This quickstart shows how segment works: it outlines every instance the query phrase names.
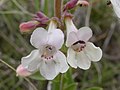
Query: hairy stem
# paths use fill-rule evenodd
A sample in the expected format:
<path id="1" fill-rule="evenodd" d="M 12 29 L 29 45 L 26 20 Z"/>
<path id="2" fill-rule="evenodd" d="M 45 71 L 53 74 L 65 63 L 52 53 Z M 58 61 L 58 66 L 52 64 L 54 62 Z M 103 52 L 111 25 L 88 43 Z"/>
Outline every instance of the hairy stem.
<path id="1" fill-rule="evenodd" d="M 62 7 L 63 0 L 54 0 L 54 15 L 60 19 L 61 19 Z"/>

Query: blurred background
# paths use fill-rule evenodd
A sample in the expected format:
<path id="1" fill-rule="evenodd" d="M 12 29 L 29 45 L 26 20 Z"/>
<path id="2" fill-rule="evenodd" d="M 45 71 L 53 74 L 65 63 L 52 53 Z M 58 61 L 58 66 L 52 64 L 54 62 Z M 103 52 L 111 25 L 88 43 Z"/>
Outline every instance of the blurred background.
<path id="1" fill-rule="evenodd" d="M 39 11 L 40 11 L 44 12 L 47 16 L 52 17 L 54 14 L 54 9 L 53 0 L 0 0 L 0 60 L 1 60 L 5 61 L 8 65 L 5 64 L 0 61 L 0 90 L 37 90 L 46 90 L 52 87 L 52 90 L 59 90 L 62 88 L 61 90 L 116 90 L 120 90 L 120 25 L 119 20 L 114 13 L 112 7 L 107 5 L 107 0 L 88 0 L 91 1 L 91 5 L 88 7 L 75 7 L 77 8 L 70 11 L 75 15 L 74 20 L 74 22 L 78 28 L 83 27 L 81 26 L 89 25 L 92 29 L 94 34 L 90 41 L 94 42 L 96 46 L 98 46 L 102 48 L 104 54 L 103 57 L 100 62 L 94 63 L 92 63 L 92 65 L 90 69 L 85 71 L 78 68 L 77 70 L 71 68 L 66 74 L 62 75 L 61 74 L 57 76 L 55 80 L 51 81 L 47 81 L 43 79 L 40 75 L 33 76 L 29 77 L 26 79 L 20 77 L 16 77 L 16 75 L 15 71 L 10 68 L 11 65 L 14 69 L 15 68 L 20 64 L 21 57 L 28 55 L 34 48 L 30 45 L 29 39 L 31 34 L 21 34 L 19 30 L 19 23 L 31 20 L 33 14 Z M 63 75 L 62 87 L 59 86 L 62 84 L 60 79 Z M 62 51 L 67 50 L 65 49 L 67 48 L 63 47 Z M 64 4 L 65 3 L 70 0 L 64 0 Z"/>

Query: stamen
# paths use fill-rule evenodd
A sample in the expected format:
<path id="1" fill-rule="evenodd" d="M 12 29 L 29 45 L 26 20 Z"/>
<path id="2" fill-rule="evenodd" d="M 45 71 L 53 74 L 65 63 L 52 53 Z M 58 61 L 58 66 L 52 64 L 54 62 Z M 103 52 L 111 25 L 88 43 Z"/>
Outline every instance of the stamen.
<path id="1" fill-rule="evenodd" d="M 49 50 L 52 50 L 51 46 L 50 48 L 49 46 Z"/>
<path id="2" fill-rule="evenodd" d="M 81 44 L 85 44 L 85 42 L 80 40 L 76 42 L 72 45 L 75 45 L 79 43 Z"/>
<path id="3" fill-rule="evenodd" d="M 53 57 L 56 52 L 56 48 L 55 47 L 50 45 L 46 45 L 42 50 L 42 53 L 41 58 L 46 61 L 49 60 L 53 60 Z"/>
<path id="4" fill-rule="evenodd" d="M 107 3 L 107 5 L 110 5 L 111 3 L 112 2 L 108 0 Z"/>
<path id="5" fill-rule="evenodd" d="M 86 46 L 84 41 L 79 40 L 79 41 L 76 42 L 71 46 L 74 51 L 78 52 L 82 51 L 85 47 Z"/>

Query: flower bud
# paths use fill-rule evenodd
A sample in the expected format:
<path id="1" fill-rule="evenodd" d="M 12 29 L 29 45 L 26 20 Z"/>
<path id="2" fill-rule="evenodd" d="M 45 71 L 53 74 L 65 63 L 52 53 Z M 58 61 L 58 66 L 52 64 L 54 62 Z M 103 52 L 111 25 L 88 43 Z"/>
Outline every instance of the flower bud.
<path id="1" fill-rule="evenodd" d="M 17 75 L 16 73 L 16 76 L 20 76 L 25 77 L 31 75 L 33 73 L 31 73 L 25 68 L 20 64 L 17 68 L 16 71 Z"/>
<path id="2" fill-rule="evenodd" d="M 41 12 L 38 12 L 38 14 L 37 12 L 33 18 L 33 20 L 37 21 L 43 24 L 47 23 L 49 19 L 46 15 Z"/>
<path id="3" fill-rule="evenodd" d="M 43 18 L 48 18 L 46 15 L 41 12 L 38 12 L 36 15 L 36 17 Z"/>
<path id="4" fill-rule="evenodd" d="M 28 32 L 36 28 L 36 26 L 40 23 L 37 21 L 27 21 L 29 22 L 25 22 L 21 23 L 19 27 L 21 32 Z"/>
<path id="5" fill-rule="evenodd" d="M 63 11 L 69 10 L 75 7 L 78 1 L 79 0 L 71 0 L 68 2 L 67 3 L 64 7 Z"/>

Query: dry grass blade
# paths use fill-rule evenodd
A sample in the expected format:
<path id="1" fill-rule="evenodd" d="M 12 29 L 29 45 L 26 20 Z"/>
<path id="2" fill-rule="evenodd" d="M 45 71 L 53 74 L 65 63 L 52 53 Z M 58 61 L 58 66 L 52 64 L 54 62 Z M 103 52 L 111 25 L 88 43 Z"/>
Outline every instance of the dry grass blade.
<path id="1" fill-rule="evenodd" d="M 0 58 L 0 62 L 1 62 L 7 66 L 11 69 L 16 72 L 16 69 L 14 68 L 10 65 L 1 59 Z M 28 78 L 24 78 L 33 88 L 34 90 L 38 90 L 34 85 Z"/>

